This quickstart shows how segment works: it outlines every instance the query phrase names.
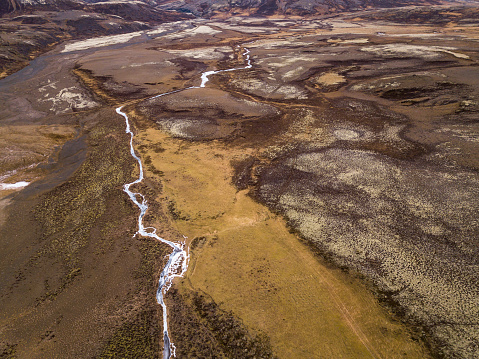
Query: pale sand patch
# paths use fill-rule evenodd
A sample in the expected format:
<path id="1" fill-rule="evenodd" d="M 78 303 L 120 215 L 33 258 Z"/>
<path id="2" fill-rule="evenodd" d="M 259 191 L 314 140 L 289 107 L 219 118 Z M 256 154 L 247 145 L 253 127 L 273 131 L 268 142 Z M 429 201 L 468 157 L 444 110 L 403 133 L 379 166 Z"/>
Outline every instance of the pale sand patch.
<path id="1" fill-rule="evenodd" d="M 227 24 L 218 22 L 216 23 L 211 23 L 211 25 L 219 27 L 226 30 L 231 30 L 240 32 L 245 33 L 263 33 L 267 32 L 278 31 L 278 29 L 276 28 L 264 27 L 259 27 L 255 26 L 253 27 L 230 24 Z"/>
<path id="2" fill-rule="evenodd" d="M 337 129 L 339 130 L 335 130 L 333 133 L 335 137 L 341 140 L 354 140 L 359 138 L 360 136 L 361 135 L 357 132 L 352 130 L 346 129 Z"/>
<path id="3" fill-rule="evenodd" d="M 117 44 L 124 43 L 130 40 L 135 37 L 142 35 L 145 31 L 134 32 L 125 34 L 108 36 L 104 36 L 90 39 L 79 41 L 65 45 L 65 47 L 62 51 L 63 53 L 66 52 L 77 51 L 106 46 Z"/>
<path id="4" fill-rule="evenodd" d="M 311 62 L 318 61 L 318 56 L 307 56 L 309 55 L 300 56 L 294 55 L 296 56 L 285 55 L 287 56 L 283 56 L 270 58 L 267 58 L 256 62 L 260 65 L 264 65 L 263 64 L 267 67 L 281 68 L 293 65 L 300 66 L 300 62 Z"/>
<path id="5" fill-rule="evenodd" d="M 222 32 L 219 30 L 214 29 L 208 26 L 202 25 L 190 31 L 193 34 L 208 34 L 210 35 L 220 33 Z"/>
<path id="6" fill-rule="evenodd" d="M 307 92 L 296 86 L 292 85 L 283 85 L 276 89 L 275 93 L 282 95 L 285 99 L 307 99 L 308 97 Z"/>
<path id="7" fill-rule="evenodd" d="M 343 83 L 347 82 L 346 81 L 345 77 L 337 73 L 329 72 L 331 73 L 325 73 L 320 76 L 315 80 L 322 85 L 328 86 L 331 85 L 335 85 Z"/>
<path id="8" fill-rule="evenodd" d="M 300 66 L 296 68 L 287 72 L 282 76 L 283 80 L 288 81 L 293 79 L 298 76 L 303 72 L 305 71 L 305 68 L 302 66 Z M 274 76 L 272 79 L 275 80 Z"/>
<path id="9" fill-rule="evenodd" d="M 446 53 L 454 56 L 458 58 L 469 59 L 467 55 L 451 51 L 452 50 L 456 50 L 456 48 L 450 47 L 428 46 L 412 45 L 406 44 L 399 43 L 395 44 L 391 44 L 364 47 L 359 50 L 363 51 L 373 53 L 386 57 L 394 57 L 398 56 L 403 57 L 412 56 L 419 57 L 425 59 L 432 59 L 440 57 L 440 53 Z"/>
<path id="10" fill-rule="evenodd" d="M 189 25 L 188 23 L 185 23 L 181 21 L 177 21 L 179 22 L 168 23 L 157 27 L 152 30 L 150 30 L 146 31 L 146 34 L 151 36 L 160 34 L 173 28 L 178 30 L 187 29 Z"/>
<path id="11" fill-rule="evenodd" d="M 362 44 L 370 42 L 368 38 L 359 38 L 357 39 L 345 39 L 347 40 L 339 39 L 328 39 L 327 41 L 328 43 L 347 44 Z"/>
<path id="12" fill-rule="evenodd" d="M 156 66 L 166 67 L 167 66 L 175 66 L 173 63 L 167 60 L 166 60 L 162 62 L 152 61 L 153 62 L 138 63 L 132 63 L 121 67 L 122 69 L 127 68 L 133 68 L 147 66 L 151 65 Z"/>
<path id="13" fill-rule="evenodd" d="M 177 57 L 184 57 L 191 58 L 199 60 L 220 60 L 227 56 L 231 56 L 233 53 L 232 48 L 223 46 L 225 47 L 217 47 L 203 48 L 187 50 L 168 50 L 168 53 L 176 56 Z"/>
<path id="14" fill-rule="evenodd" d="M 308 99 L 308 93 L 304 90 L 297 86 L 293 85 L 288 85 L 278 86 L 272 85 L 256 79 L 244 79 L 246 80 L 236 81 L 236 80 L 232 82 L 234 85 L 246 91 L 256 92 L 260 94 L 269 98 L 297 99 Z"/>
<path id="15" fill-rule="evenodd" d="M 444 36 L 444 34 L 440 33 L 414 33 L 410 34 L 404 33 L 405 34 L 400 33 L 398 34 L 391 34 L 387 36 L 394 37 L 401 37 L 422 38 L 433 38 L 439 40 L 451 41 L 457 39 L 457 37 L 461 38 L 466 37 L 461 35 L 451 36 Z"/>
<path id="16" fill-rule="evenodd" d="M 306 42 L 298 41 L 298 39 L 288 39 L 282 40 L 268 39 L 263 40 L 259 40 L 246 44 L 246 47 L 251 48 L 256 48 L 271 49 L 292 46 L 298 47 L 303 46 L 310 46 L 314 44 L 313 42 Z"/>
<path id="17" fill-rule="evenodd" d="M 333 28 L 338 28 L 342 29 L 347 28 L 361 28 L 362 26 L 358 24 L 349 22 L 347 22 L 340 20 L 337 20 L 333 21 L 328 21 L 327 24 L 333 26 Z"/>
<path id="18" fill-rule="evenodd" d="M 469 59 L 471 58 L 467 55 L 460 53 L 450 51 L 446 50 L 442 50 L 442 52 L 450 54 L 458 58 L 465 59 Z"/>
<path id="19" fill-rule="evenodd" d="M 179 39 L 188 37 L 192 37 L 198 35 L 214 35 L 222 32 L 221 30 L 217 30 L 205 25 L 201 25 L 193 29 L 189 29 L 179 32 L 164 36 L 164 38 L 173 39 Z"/>

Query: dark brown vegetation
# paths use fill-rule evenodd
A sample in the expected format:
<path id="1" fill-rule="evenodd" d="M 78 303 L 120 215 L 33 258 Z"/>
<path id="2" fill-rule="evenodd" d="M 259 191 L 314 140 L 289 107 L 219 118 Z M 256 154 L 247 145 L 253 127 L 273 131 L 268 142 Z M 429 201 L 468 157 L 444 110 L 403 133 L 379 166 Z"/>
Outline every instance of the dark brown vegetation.
<path id="1" fill-rule="evenodd" d="M 394 11 L 383 10 L 359 15 L 359 18 L 366 20 L 377 20 L 386 21 L 404 24 L 431 24 L 440 26 L 453 25 L 468 25 L 477 24 L 479 21 L 479 9 L 475 6 L 462 6 L 446 7 L 418 7 L 402 9 L 397 9 Z"/>
<path id="2" fill-rule="evenodd" d="M 189 292 L 182 295 L 175 289 L 171 289 L 167 296 L 168 303 L 171 303 L 171 324 L 175 342 L 177 346 L 177 356 L 183 358 L 275 358 L 268 337 L 264 335 L 251 333 L 233 313 L 224 311 L 210 298 L 206 295 L 195 292 Z"/>
<path id="3" fill-rule="evenodd" d="M 4 14 L 13 12 L 21 10 L 22 6 L 21 2 L 17 0 L 1 0 L 0 3 L 0 17 Z"/>
<path id="4" fill-rule="evenodd" d="M 89 88 L 99 99 L 108 104 L 113 106 L 129 100 L 137 99 L 146 97 L 146 95 L 140 86 L 131 84 L 126 82 L 120 83 L 115 82 L 111 77 L 101 76 L 96 76 L 89 70 L 83 69 L 78 65 L 73 70 L 73 72 L 87 88 Z"/>
<path id="5" fill-rule="evenodd" d="M 84 341 L 78 332 L 86 333 L 94 341 L 87 347 L 81 346 L 81 355 L 98 355 L 107 358 L 117 355 L 136 357 L 157 357 L 160 345 L 158 308 L 151 293 L 146 293 L 144 287 L 154 283 L 158 264 L 157 259 L 164 256 L 163 248 L 155 243 L 133 240 L 135 211 L 127 197 L 123 195 L 122 185 L 131 179 L 133 164 L 129 152 L 123 125 L 108 111 L 88 124 L 87 139 L 90 153 L 75 174 L 53 190 L 31 190 L 24 193 L 13 208 L 7 221 L 10 225 L 2 228 L 1 238 L 15 238 L 15 241 L 2 242 L 2 252 L 10 259 L 2 263 L 2 282 L 5 286 L 1 296 L 2 319 L 14 324 L 15 331 L 3 331 L 4 353 L 12 353 L 20 342 L 19 357 L 32 357 L 32 353 L 41 350 L 48 356 L 66 355 L 71 356 L 80 355 L 79 349 L 74 343 Z M 36 326 L 32 327 L 18 314 L 19 308 L 28 308 L 41 318 Z M 104 275 L 117 277 L 120 289 L 111 283 Z M 17 301 L 21 294 L 29 291 L 33 294 L 24 301 Z M 27 337 L 18 334 L 27 329 Z M 93 309 L 98 314 L 86 315 Z M 48 341 L 57 343 L 52 349 Z M 72 332 L 66 328 L 76 328 Z"/>

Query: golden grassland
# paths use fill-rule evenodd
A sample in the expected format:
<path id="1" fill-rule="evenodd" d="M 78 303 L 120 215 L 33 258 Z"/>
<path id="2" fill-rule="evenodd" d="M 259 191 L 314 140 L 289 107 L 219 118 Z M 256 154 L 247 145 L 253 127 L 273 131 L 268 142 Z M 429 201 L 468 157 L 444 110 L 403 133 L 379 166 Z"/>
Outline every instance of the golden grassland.
<path id="1" fill-rule="evenodd" d="M 174 139 L 154 128 L 143 128 L 136 138 L 141 149 L 141 155 L 147 165 L 147 177 L 161 180 L 164 189 L 157 199 L 169 213 L 175 227 L 191 240 L 191 263 L 185 280 L 178 284 L 180 292 L 191 290 L 208 293 L 222 309 L 234 312 L 251 329 L 264 332 L 270 337 L 274 352 L 281 358 L 327 357 L 332 358 L 394 358 L 398 357 L 423 358 L 428 356 L 423 345 L 413 339 L 410 332 L 379 304 L 373 295 L 358 279 L 324 264 L 288 230 L 284 220 L 250 198 L 245 191 L 237 191 L 231 182 L 232 174 L 231 161 L 243 158 L 251 150 L 238 148 L 229 148 L 217 141 L 195 143 Z"/>

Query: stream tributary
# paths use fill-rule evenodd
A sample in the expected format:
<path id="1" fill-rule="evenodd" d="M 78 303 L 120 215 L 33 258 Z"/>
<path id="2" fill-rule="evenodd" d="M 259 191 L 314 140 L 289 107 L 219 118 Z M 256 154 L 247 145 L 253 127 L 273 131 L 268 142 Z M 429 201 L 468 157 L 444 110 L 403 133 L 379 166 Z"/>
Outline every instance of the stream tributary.
<path id="1" fill-rule="evenodd" d="M 140 212 L 138 219 L 138 230 L 135 235 L 139 235 L 144 237 L 148 237 L 166 244 L 172 248 L 172 252 L 168 257 L 167 262 L 160 275 L 159 283 L 156 296 L 158 303 L 162 306 L 163 314 L 163 339 L 164 343 L 163 354 L 163 359 L 168 359 L 175 355 L 175 347 L 169 336 L 167 307 L 164 300 L 164 296 L 170 287 L 174 278 L 181 277 L 185 274 L 188 267 L 189 256 L 188 249 L 186 242 L 176 243 L 162 238 L 156 234 L 157 229 L 153 227 L 145 227 L 143 223 L 143 219 L 148 209 L 147 200 L 143 194 L 135 192 L 131 189 L 134 185 L 142 182 L 144 178 L 144 173 L 142 161 L 136 153 L 134 149 L 134 134 L 130 125 L 130 120 L 127 114 L 121 110 L 123 110 L 124 105 L 117 108 L 116 112 L 125 118 L 126 124 L 126 131 L 130 136 L 130 152 L 133 158 L 138 162 L 139 170 L 139 177 L 134 181 L 124 185 L 124 190 L 128 195 L 132 202 L 139 208 Z M 250 69 L 252 66 L 248 48 L 243 53 L 247 66 L 222 70 L 213 70 L 202 73 L 201 82 L 200 86 L 195 86 L 177 90 L 153 96 L 147 99 L 149 100 L 187 90 L 192 89 L 204 88 L 209 80 L 209 76 L 220 73 L 246 69 Z"/>

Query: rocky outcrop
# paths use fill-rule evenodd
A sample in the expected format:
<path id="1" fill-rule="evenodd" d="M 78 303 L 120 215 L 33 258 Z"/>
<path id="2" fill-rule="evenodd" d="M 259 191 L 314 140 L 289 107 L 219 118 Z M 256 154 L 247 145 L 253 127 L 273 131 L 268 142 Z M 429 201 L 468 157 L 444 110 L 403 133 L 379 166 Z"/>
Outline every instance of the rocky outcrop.
<path id="1" fill-rule="evenodd" d="M 128 2 L 101 2 L 90 4 L 88 8 L 97 13 L 113 15 L 119 16 L 125 20 L 130 21 L 140 21 L 152 23 L 160 23 L 174 21 L 187 18 L 187 16 L 181 16 L 175 12 L 172 13 L 159 10 L 145 3 L 137 1 L 130 1 Z"/>

